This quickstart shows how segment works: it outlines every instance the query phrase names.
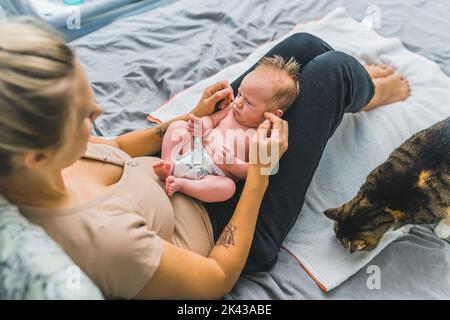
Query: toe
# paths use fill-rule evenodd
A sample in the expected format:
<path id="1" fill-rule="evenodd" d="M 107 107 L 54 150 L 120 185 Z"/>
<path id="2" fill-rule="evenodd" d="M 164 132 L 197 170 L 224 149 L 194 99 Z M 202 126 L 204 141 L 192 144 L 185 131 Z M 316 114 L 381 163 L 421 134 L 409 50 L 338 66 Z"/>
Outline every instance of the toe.
<path id="1" fill-rule="evenodd" d="M 174 195 L 176 189 L 175 182 L 173 182 L 169 184 L 169 189 L 168 187 L 169 193 L 168 191 L 169 196 L 173 196 L 173 193 Z"/>

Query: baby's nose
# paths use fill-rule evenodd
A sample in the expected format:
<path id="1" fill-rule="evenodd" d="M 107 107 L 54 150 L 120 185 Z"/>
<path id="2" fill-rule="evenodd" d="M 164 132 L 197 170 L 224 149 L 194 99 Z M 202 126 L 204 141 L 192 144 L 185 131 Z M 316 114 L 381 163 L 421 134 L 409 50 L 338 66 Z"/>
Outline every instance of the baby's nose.
<path id="1" fill-rule="evenodd" d="M 237 98 L 233 101 L 234 103 L 236 108 L 242 108 L 243 104 L 242 106 L 242 99 L 238 98 Z"/>

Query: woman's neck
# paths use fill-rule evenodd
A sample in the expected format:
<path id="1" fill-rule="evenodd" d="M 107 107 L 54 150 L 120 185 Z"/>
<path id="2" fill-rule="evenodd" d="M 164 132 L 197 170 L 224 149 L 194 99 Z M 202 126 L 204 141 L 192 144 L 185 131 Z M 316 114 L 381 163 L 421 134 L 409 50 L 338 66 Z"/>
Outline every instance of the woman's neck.
<path id="1" fill-rule="evenodd" d="M 69 199 L 69 193 L 65 185 L 60 171 L 55 172 L 38 174 L 27 172 L 17 172 L 3 180 L 0 184 L 0 193 L 10 202 L 16 205 L 30 206 L 35 207 L 51 208 L 63 206 Z"/>

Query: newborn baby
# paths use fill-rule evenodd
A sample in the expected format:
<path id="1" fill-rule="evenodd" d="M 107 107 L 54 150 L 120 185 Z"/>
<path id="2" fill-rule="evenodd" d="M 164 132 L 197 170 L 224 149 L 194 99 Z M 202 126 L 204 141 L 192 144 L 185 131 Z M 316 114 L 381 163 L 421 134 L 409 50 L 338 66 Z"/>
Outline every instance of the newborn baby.
<path id="1" fill-rule="evenodd" d="M 280 55 L 269 58 L 263 58 L 254 70 L 243 79 L 233 102 L 223 109 L 211 115 L 200 118 L 190 115 L 189 121 L 176 121 L 170 125 L 163 140 L 161 155 L 162 160 L 153 165 L 154 173 L 165 182 L 166 191 L 170 197 L 176 192 L 181 192 L 204 202 L 217 202 L 224 201 L 232 197 L 235 191 L 235 181 L 246 179 L 249 157 L 249 144 L 256 129 L 265 119 L 264 112 L 270 112 L 280 117 L 285 113 L 295 100 L 299 92 L 298 73 L 301 66 L 292 58 L 286 62 Z"/>

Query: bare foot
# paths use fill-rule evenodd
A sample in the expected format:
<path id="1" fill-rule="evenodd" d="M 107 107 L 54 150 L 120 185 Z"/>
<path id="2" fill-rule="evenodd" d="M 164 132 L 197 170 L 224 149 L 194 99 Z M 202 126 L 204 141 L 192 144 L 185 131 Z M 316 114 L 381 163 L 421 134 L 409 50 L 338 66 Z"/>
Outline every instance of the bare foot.
<path id="1" fill-rule="evenodd" d="M 166 178 L 166 191 L 169 196 L 173 196 L 173 194 L 179 191 L 184 183 L 183 178 L 175 178 L 175 177 L 171 175 Z"/>
<path id="2" fill-rule="evenodd" d="M 168 176 L 171 175 L 172 171 L 172 164 L 168 162 L 162 160 L 153 164 L 152 166 L 156 175 L 157 175 L 160 180 L 165 181 Z"/>
<path id="3" fill-rule="evenodd" d="M 364 66 L 367 71 L 373 80 L 374 79 L 387 77 L 395 73 L 395 68 L 389 65 L 385 64 L 368 64 Z"/>
<path id="4" fill-rule="evenodd" d="M 369 111 L 377 107 L 397 102 L 406 100 L 411 94 L 411 90 L 410 85 L 408 81 L 405 77 L 395 74 L 384 78 L 372 79 L 375 86 L 375 94 L 369 104 L 362 109 L 364 111 Z"/>

